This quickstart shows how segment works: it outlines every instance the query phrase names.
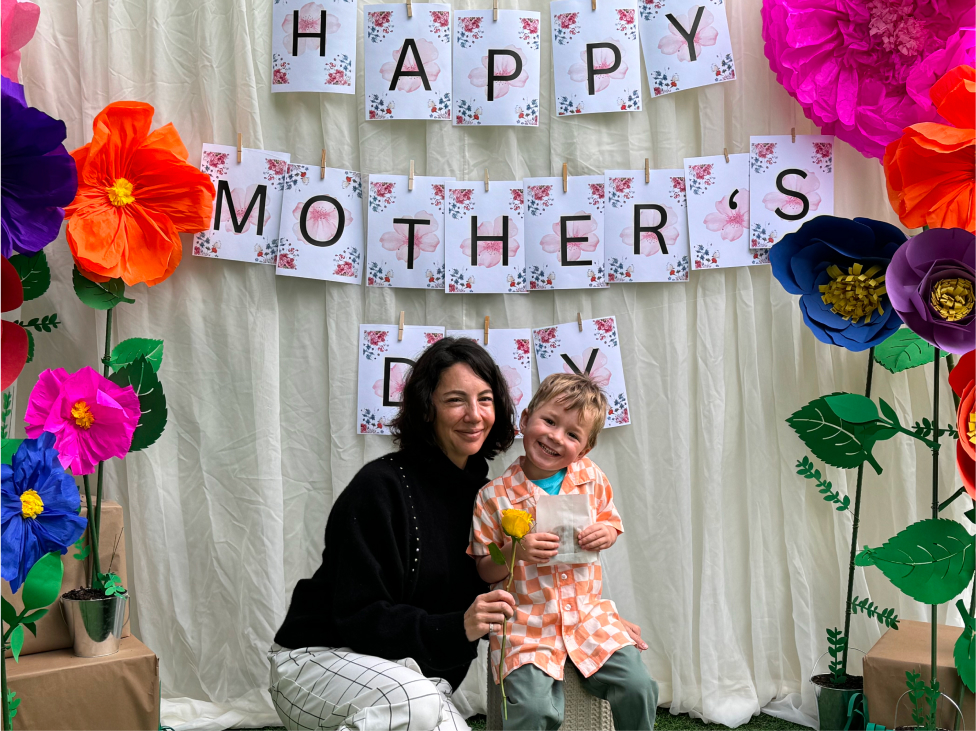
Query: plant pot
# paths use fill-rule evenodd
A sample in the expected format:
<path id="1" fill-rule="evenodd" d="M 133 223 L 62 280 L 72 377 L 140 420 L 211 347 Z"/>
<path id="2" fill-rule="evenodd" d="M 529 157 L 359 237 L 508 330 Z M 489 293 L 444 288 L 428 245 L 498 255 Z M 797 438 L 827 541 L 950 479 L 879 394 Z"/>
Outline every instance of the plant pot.
<path id="1" fill-rule="evenodd" d="M 829 674 L 811 676 L 811 681 L 815 686 L 817 696 L 819 719 L 819 730 L 824 731 L 861 731 L 865 728 L 863 694 L 863 680 L 862 676 L 848 675 L 848 681 L 843 688 L 831 687 Z"/>
<path id="2" fill-rule="evenodd" d="M 116 654 L 119 649 L 129 598 L 127 594 L 96 599 L 75 599 L 61 598 L 61 607 L 73 644 L 74 654 L 79 657 L 96 657 Z"/>

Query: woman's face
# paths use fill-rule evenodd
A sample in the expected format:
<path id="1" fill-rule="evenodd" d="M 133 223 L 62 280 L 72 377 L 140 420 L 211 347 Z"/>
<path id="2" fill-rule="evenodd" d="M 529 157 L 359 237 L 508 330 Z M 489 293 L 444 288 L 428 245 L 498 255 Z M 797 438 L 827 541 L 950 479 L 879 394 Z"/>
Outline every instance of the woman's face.
<path id="1" fill-rule="evenodd" d="M 493 393 L 489 384 L 477 376 L 467 364 L 458 363 L 445 370 L 433 395 L 435 413 L 434 430 L 438 444 L 452 462 L 463 469 L 469 456 L 476 454 L 481 448 L 495 421 L 495 413 Z"/>

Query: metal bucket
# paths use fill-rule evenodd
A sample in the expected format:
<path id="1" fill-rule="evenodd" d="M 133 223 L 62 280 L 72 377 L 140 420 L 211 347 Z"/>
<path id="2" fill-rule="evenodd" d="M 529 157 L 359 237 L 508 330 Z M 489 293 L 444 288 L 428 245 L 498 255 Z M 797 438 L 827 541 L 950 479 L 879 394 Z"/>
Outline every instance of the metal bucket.
<path id="1" fill-rule="evenodd" d="M 819 685 L 814 683 L 817 699 L 819 719 L 818 728 L 822 731 L 859 731 L 865 728 L 866 704 L 862 689 L 837 689 Z M 823 653 L 814 665 L 814 674 L 816 674 L 817 666 L 828 653 Z M 851 647 L 850 650 L 865 654 L 860 649 Z"/>
<path id="2" fill-rule="evenodd" d="M 119 650 L 128 602 L 128 595 L 123 595 L 89 600 L 61 599 L 62 612 L 73 641 L 74 654 L 79 657 L 95 657 L 115 654 Z"/>

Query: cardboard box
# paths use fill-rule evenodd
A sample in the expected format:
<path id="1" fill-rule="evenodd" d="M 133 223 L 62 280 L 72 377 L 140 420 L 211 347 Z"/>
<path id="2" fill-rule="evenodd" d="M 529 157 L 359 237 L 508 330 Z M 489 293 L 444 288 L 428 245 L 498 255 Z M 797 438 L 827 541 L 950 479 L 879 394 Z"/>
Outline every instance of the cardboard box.
<path id="1" fill-rule="evenodd" d="M 21 700 L 14 723 L 14 728 L 29 731 L 57 729 L 66 731 L 111 730 L 136 730 L 157 731 L 159 720 L 159 682 L 158 659 L 153 652 L 132 635 L 122 640 L 119 652 L 113 655 L 95 658 L 77 658 L 70 649 L 55 650 L 19 658 L 20 662 L 6 661 L 9 687 Z"/>
<path id="2" fill-rule="evenodd" d="M 931 624 L 923 622 L 900 620 L 898 630 L 887 630 L 866 655 L 863 662 L 864 693 L 868 700 L 869 721 L 890 728 L 894 727 L 896 704 L 906 689 L 906 671 L 919 672 L 927 684 L 931 678 Z M 941 691 L 958 703 L 962 684 L 954 665 L 953 654 L 954 644 L 962 632 L 962 628 L 938 624 L 937 676 Z M 939 700 L 937 723 L 942 728 L 955 729 L 955 709 L 944 699 Z M 974 729 L 974 695 L 967 691 L 962 707 L 963 715 L 962 729 Z M 905 695 L 898 708 L 898 725 L 913 725 L 911 701 Z"/>
<path id="3" fill-rule="evenodd" d="M 125 540 L 123 535 L 123 510 L 117 502 L 105 501 L 102 508 L 101 521 L 102 537 L 100 543 L 101 568 L 104 573 L 110 571 L 118 574 L 124 587 L 128 586 L 126 572 Z M 25 629 L 25 640 L 21 656 L 72 647 L 72 643 L 60 609 L 60 599 L 50 607 L 47 614 L 36 623 L 37 637 Z M 62 558 L 64 569 L 61 594 L 84 585 L 87 561 L 81 561 L 74 558 L 75 549 L 71 546 Z M 18 612 L 23 610 L 20 592 L 12 596 L 8 582 L 3 582 L 0 589 L 4 598 L 11 602 Z M 130 635 L 128 618 L 123 629 L 123 638 Z M 81 516 L 86 515 L 83 498 Z M 11 657 L 9 649 L 5 657 Z"/>

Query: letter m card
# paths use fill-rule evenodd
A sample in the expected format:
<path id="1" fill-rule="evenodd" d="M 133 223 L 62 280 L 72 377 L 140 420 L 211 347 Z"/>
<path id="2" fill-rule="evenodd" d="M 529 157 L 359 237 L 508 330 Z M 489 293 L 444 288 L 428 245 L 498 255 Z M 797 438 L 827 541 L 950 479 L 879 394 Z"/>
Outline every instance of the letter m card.
<path id="1" fill-rule="evenodd" d="M 272 42 L 272 92 L 329 92 L 347 94 L 355 94 L 357 21 L 357 7 L 354 0 L 322 0 L 318 2 L 303 0 L 276 0 L 273 9 Z"/>
<path id="2" fill-rule="evenodd" d="M 794 142 L 791 135 L 776 136 L 754 136 L 750 138 L 750 214 L 751 224 L 750 247 L 754 249 L 769 248 L 786 234 L 796 231 L 805 222 L 819 215 L 834 215 L 833 137 L 825 135 L 797 135 Z"/>
<path id="3" fill-rule="evenodd" d="M 282 196 L 286 187 L 298 184 L 294 173 L 289 172 L 290 153 L 272 152 L 245 148 L 242 152 L 242 162 L 237 164 L 237 148 L 233 146 L 206 144 L 202 145 L 201 171 L 209 175 L 216 190 L 212 222 L 209 230 L 195 234 L 193 241 L 193 254 L 199 256 L 274 265 L 277 255 Z"/>

